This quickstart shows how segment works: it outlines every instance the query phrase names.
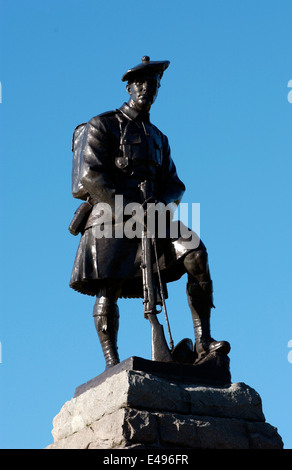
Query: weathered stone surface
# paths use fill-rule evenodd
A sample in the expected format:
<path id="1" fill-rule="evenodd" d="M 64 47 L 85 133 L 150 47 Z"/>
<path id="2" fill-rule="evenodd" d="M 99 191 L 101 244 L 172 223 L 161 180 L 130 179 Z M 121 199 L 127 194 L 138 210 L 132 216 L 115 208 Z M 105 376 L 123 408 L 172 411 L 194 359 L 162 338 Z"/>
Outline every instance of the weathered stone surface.
<path id="1" fill-rule="evenodd" d="M 152 375 L 136 371 L 125 371 L 111 377 L 95 388 L 91 388 L 79 396 L 65 403 L 61 411 L 55 418 L 53 422 L 54 426 L 52 433 L 55 440 L 61 439 L 78 431 L 107 415 L 123 407 L 131 407 L 136 409 L 159 410 L 175 412 L 184 414 L 203 415 L 248 419 L 258 421 L 264 421 L 260 397 L 254 390 L 242 383 L 238 383 L 223 387 L 192 386 L 171 382 Z"/>
<path id="2" fill-rule="evenodd" d="M 52 434 L 55 441 L 73 434 L 92 424 L 94 422 L 99 420 L 104 416 L 109 416 L 115 411 L 123 408 L 127 406 L 128 398 L 128 376 L 125 372 L 118 375 L 115 375 L 101 384 L 100 386 L 93 388 L 65 403 L 60 412 L 53 420 L 53 429 Z"/>
<path id="3" fill-rule="evenodd" d="M 238 420 L 222 418 L 191 416 L 159 414 L 159 425 L 161 440 L 163 443 L 174 446 L 192 448 L 249 449 L 248 436 L 245 430 L 244 422 Z"/>
<path id="4" fill-rule="evenodd" d="M 283 448 L 283 443 L 282 439 L 278 433 L 276 428 L 267 423 L 247 423 L 246 424 L 249 436 L 249 445 L 251 449 L 279 449 Z"/>
<path id="5" fill-rule="evenodd" d="M 190 394 L 190 414 L 207 415 L 219 417 L 226 417 L 256 421 L 264 421 L 265 419 L 262 409 L 262 402 L 260 396 L 255 390 L 243 383 L 235 383 L 225 387 L 186 386 L 185 390 Z"/>
<path id="6" fill-rule="evenodd" d="M 261 448 L 282 448 L 282 441 L 275 428 L 265 422 L 260 396 L 255 390 L 243 383 L 238 383 L 222 386 L 210 386 L 194 384 L 185 384 L 140 371 L 125 370 L 111 376 L 95 387 L 91 387 L 66 403 L 53 421 L 53 431 L 54 443 L 46 448 L 53 449 L 102 449 L 129 448 L 135 446 L 170 448 L 223 448 L 238 449 Z"/>
<path id="7" fill-rule="evenodd" d="M 123 425 L 125 418 L 126 410 L 122 408 L 112 413 L 102 417 L 100 419 L 69 435 L 57 440 L 47 448 L 54 449 L 83 449 L 94 448 L 109 449 L 119 447 L 125 440 L 122 423 Z"/>

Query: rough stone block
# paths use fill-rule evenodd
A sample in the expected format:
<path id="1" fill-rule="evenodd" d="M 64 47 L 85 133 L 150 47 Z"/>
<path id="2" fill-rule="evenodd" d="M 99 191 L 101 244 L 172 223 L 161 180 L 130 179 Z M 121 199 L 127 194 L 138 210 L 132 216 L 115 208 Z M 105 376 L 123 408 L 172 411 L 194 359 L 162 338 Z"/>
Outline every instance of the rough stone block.
<path id="1" fill-rule="evenodd" d="M 249 449 L 248 435 L 245 430 L 244 422 L 237 420 L 222 418 L 191 416 L 159 414 L 159 429 L 162 443 L 183 448 L 199 448 L 203 449 L 207 448 L 226 449 Z"/>
<path id="2" fill-rule="evenodd" d="M 191 406 L 190 411 L 191 414 L 200 415 L 206 415 L 231 418 L 244 419 L 254 421 L 264 421 L 265 419 L 262 409 L 262 402 L 260 396 L 254 389 L 243 383 L 236 383 L 223 387 L 209 387 L 196 385 L 192 386 L 188 386 L 184 389 L 189 393 Z"/>
<path id="3" fill-rule="evenodd" d="M 283 448 L 283 443 L 275 428 L 265 422 L 260 395 L 255 390 L 243 383 L 221 385 L 204 385 L 196 383 L 185 383 L 180 379 L 137 370 L 126 369 L 107 375 L 100 381 L 94 381 L 79 387 L 79 392 L 69 401 L 65 403 L 60 412 L 53 420 L 53 431 L 54 443 L 46 448 L 51 449 L 117 449 L 139 447 L 163 448 L 216 449 Z"/>

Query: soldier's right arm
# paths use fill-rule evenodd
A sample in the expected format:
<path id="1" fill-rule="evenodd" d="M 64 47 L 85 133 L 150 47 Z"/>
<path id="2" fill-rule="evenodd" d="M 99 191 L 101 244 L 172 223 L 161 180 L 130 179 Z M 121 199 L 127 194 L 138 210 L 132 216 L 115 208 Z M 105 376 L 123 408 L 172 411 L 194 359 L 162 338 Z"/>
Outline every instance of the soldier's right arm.
<path id="1" fill-rule="evenodd" d="M 116 139 L 118 144 L 118 138 L 111 127 L 113 123 L 108 119 L 98 116 L 89 121 L 85 130 L 82 148 L 83 160 L 83 167 L 82 171 L 81 182 L 90 195 L 94 203 L 104 202 L 110 205 L 113 210 L 115 201 L 116 189 L 113 177 L 115 170 L 113 153 Z M 124 201 L 125 204 L 129 201 Z"/>

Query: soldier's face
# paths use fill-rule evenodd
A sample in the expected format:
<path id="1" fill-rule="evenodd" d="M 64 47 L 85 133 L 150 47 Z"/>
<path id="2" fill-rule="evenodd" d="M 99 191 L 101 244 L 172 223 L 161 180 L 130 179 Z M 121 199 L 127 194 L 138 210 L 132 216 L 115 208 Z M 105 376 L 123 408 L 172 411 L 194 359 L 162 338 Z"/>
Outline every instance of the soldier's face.
<path id="1" fill-rule="evenodd" d="M 158 90 L 160 86 L 160 81 L 158 77 L 154 76 L 146 76 L 136 79 L 131 83 L 127 85 L 127 90 L 130 96 L 130 100 L 132 105 L 140 112 L 149 112 L 150 109 L 156 98 L 158 94 Z"/>

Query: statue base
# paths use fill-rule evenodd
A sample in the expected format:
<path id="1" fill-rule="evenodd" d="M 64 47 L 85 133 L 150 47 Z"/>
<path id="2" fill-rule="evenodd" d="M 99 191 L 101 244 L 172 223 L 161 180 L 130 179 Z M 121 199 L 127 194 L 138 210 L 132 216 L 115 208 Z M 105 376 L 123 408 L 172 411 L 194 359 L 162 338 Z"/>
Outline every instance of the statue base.
<path id="1" fill-rule="evenodd" d="M 223 357 L 206 361 L 201 367 L 182 364 L 155 362 L 136 357 L 131 357 L 77 388 L 74 397 L 63 406 L 60 412 L 53 420 L 53 432 L 54 442 L 46 449 L 210 449 L 283 449 L 283 443 L 276 428 L 265 422 L 260 395 L 255 390 L 243 383 L 231 383 L 228 365 Z M 207 373 L 210 368 L 217 371 L 217 376 L 210 378 Z"/>

